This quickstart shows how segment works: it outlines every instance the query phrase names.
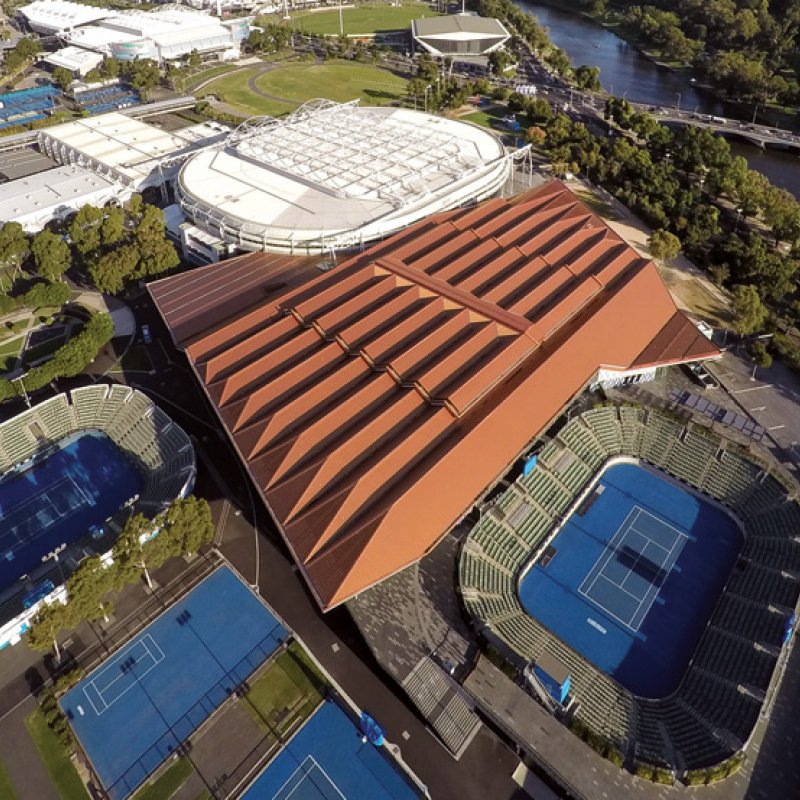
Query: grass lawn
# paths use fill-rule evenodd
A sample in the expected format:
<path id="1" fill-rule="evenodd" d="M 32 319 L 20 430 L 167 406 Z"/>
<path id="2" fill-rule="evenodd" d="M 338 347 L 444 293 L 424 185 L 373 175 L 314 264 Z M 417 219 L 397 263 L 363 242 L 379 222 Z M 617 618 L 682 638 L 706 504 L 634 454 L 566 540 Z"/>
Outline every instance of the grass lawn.
<path id="1" fill-rule="evenodd" d="M 0 373 L 10 371 L 14 366 L 18 355 L 24 341 L 24 337 L 20 336 L 19 337 L 5 341 L 0 342 Z"/>
<path id="2" fill-rule="evenodd" d="M 202 88 L 202 95 L 213 95 L 246 116 L 259 115 L 281 116 L 295 109 L 298 105 L 311 99 L 323 97 L 341 102 L 360 98 L 367 105 L 382 105 L 402 98 L 406 95 L 407 81 L 384 69 L 370 65 L 350 62 L 331 62 L 326 64 L 306 63 L 288 64 L 260 74 L 258 68 L 251 68 L 218 78 Z M 255 86 L 273 98 L 260 96 L 248 87 L 248 81 L 257 76 Z"/>
<path id="3" fill-rule="evenodd" d="M 387 5 L 363 6 L 343 9 L 343 21 L 344 33 L 348 35 L 371 34 L 381 31 L 404 30 L 410 28 L 411 20 L 440 15 L 425 4 L 411 4 L 395 7 Z M 292 16 L 290 25 L 301 32 L 319 35 L 340 35 L 340 23 L 338 9 L 316 12 L 303 12 Z"/>
<path id="4" fill-rule="evenodd" d="M 0 761 L 0 798 L 4 798 L 4 800 L 16 800 L 17 796 L 13 789 L 9 776 L 4 765 Z"/>
<path id="5" fill-rule="evenodd" d="M 201 83 L 212 78 L 222 75 L 237 68 L 236 65 L 230 64 L 216 66 L 208 69 L 200 71 L 186 80 L 185 89 L 187 92 L 192 90 L 196 86 Z"/>
<path id="6" fill-rule="evenodd" d="M 310 99 L 324 97 L 341 103 L 358 98 L 366 105 L 383 105 L 403 98 L 407 92 L 407 81 L 391 72 L 375 66 L 350 62 L 332 62 L 324 64 L 309 63 L 288 65 L 262 74 L 256 81 L 258 88 L 267 93 L 299 104 Z"/>
<path id="7" fill-rule="evenodd" d="M 201 96 L 212 95 L 231 106 L 235 110 L 247 117 L 252 116 L 264 115 L 279 116 L 293 110 L 295 106 L 290 103 L 282 103 L 263 98 L 249 89 L 246 82 L 258 74 L 259 70 L 255 68 L 249 68 L 219 78 L 206 85 L 201 91 Z"/>
<path id="8" fill-rule="evenodd" d="M 88 794 L 72 762 L 57 738 L 48 727 L 42 711 L 38 709 L 25 719 L 26 726 L 39 754 L 49 773 L 61 800 L 87 800 Z"/>
<path id="9" fill-rule="evenodd" d="M 192 773 L 193 769 L 191 762 L 186 757 L 181 757 L 160 775 L 156 780 L 146 784 L 135 793 L 132 800 L 169 800 L 187 780 Z"/>
<path id="10" fill-rule="evenodd" d="M 296 720 L 306 718 L 316 709 L 323 697 L 321 689 L 325 681 L 298 643 L 292 642 L 289 646 L 252 685 L 248 692 L 245 707 L 262 728 L 276 730 L 282 733 L 290 728 Z"/>

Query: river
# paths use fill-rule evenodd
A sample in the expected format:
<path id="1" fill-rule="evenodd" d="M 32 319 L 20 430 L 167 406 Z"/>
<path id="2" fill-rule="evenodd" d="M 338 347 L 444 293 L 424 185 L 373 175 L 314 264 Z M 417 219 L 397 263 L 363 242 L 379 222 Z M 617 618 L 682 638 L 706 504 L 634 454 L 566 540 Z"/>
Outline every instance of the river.
<path id="1" fill-rule="evenodd" d="M 568 54 L 574 65 L 588 64 L 600 68 L 600 79 L 604 89 L 618 96 L 625 96 L 629 100 L 667 107 L 679 105 L 681 109 L 698 110 L 702 113 L 737 117 L 733 108 L 693 85 L 683 75 L 656 64 L 611 31 L 583 16 L 542 4 L 516 0 L 518 7 L 535 15 L 541 24 L 548 29 L 551 40 Z M 752 168 L 761 172 L 777 185 L 787 189 L 800 199 L 800 157 L 791 153 L 759 148 L 743 143 L 731 142 L 732 152 L 746 157 Z"/>

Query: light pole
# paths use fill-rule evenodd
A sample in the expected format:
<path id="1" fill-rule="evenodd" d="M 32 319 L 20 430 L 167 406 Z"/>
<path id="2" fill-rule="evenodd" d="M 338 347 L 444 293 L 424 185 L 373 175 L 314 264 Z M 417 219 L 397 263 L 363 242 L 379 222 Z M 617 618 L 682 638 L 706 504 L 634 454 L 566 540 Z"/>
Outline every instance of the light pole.
<path id="1" fill-rule="evenodd" d="M 429 90 L 432 90 L 432 85 L 430 84 L 425 87 L 424 102 L 424 109 L 427 114 L 428 108 L 428 94 Z"/>
<path id="2" fill-rule="evenodd" d="M 49 560 L 53 560 L 58 566 L 62 584 L 64 584 L 65 580 L 59 556 L 67 547 L 66 543 L 63 543 L 41 557 L 42 563 L 46 563 Z"/>
<path id="3" fill-rule="evenodd" d="M 758 110 L 759 104 L 756 104 L 754 108 L 752 120 L 751 124 L 755 125 L 756 121 L 757 112 Z"/>
<path id="4" fill-rule="evenodd" d="M 743 211 L 742 207 L 737 207 L 736 210 L 737 215 L 734 232 L 735 234 L 738 233 L 738 229 L 741 218 Z"/>
<path id="5" fill-rule="evenodd" d="M 675 96 L 676 96 L 677 100 L 676 109 L 677 112 L 680 112 L 681 97 L 681 93 L 677 92 Z"/>

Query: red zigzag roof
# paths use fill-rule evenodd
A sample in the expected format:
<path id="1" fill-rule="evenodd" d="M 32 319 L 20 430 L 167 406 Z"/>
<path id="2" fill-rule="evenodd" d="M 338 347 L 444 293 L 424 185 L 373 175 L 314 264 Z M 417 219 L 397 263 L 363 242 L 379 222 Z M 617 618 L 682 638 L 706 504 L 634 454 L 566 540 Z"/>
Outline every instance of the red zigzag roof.
<path id="1" fill-rule="evenodd" d="M 717 356 L 718 351 L 675 306 L 652 263 L 641 258 L 558 181 L 509 201 L 495 198 L 474 208 L 435 215 L 338 267 L 266 301 L 252 285 L 266 258 L 286 270 L 286 257 L 247 256 L 153 284 L 152 293 L 168 324 L 189 334 L 186 351 L 323 609 L 333 607 L 423 556 L 601 368 L 624 370 Z M 231 276 L 239 272 L 250 276 L 236 299 Z M 258 286 L 276 282 L 267 269 Z M 216 279 L 225 285 L 210 291 Z"/>

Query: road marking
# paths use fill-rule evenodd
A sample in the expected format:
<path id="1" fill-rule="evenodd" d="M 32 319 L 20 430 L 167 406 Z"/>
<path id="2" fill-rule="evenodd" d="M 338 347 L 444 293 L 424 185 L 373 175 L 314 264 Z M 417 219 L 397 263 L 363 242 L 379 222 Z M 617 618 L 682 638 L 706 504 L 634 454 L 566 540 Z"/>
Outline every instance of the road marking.
<path id="1" fill-rule="evenodd" d="M 752 413 L 765 410 L 766 408 L 766 406 L 762 406 L 758 407 L 750 409 L 751 414 Z"/>
<path id="2" fill-rule="evenodd" d="M 778 430 L 787 427 L 783 424 L 778 425 L 772 426 L 767 428 L 768 431 Z"/>
<path id="3" fill-rule="evenodd" d="M 773 384 L 761 384 L 761 385 L 738 390 L 730 392 L 731 394 L 736 395 L 757 390 L 767 388 L 771 388 Z"/>

